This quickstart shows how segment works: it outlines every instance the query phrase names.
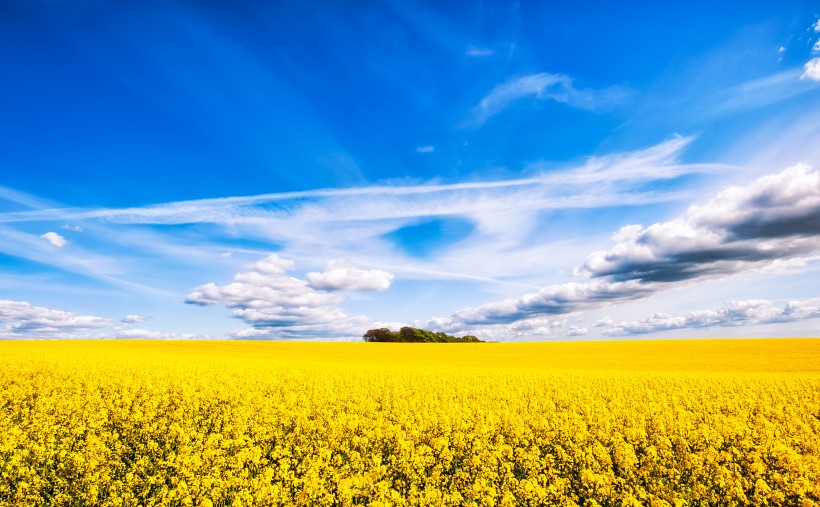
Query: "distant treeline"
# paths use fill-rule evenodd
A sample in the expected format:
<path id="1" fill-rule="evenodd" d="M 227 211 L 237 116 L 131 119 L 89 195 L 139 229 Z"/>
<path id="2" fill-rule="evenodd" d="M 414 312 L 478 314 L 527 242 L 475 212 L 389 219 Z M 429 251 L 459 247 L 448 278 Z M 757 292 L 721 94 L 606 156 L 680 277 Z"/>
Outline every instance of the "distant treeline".
<path id="1" fill-rule="evenodd" d="M 368 342 L 403 342 L 426 343 L 483 343 L 483 341 L 472 335 L 468 335 L 461 337 L 456 337 L 440 332 L 434 332 L 422 329 L 404 326 L 397 333 L 386 328 L 372 329 L 367 331 L 364 335 L 364 340 Z"/>

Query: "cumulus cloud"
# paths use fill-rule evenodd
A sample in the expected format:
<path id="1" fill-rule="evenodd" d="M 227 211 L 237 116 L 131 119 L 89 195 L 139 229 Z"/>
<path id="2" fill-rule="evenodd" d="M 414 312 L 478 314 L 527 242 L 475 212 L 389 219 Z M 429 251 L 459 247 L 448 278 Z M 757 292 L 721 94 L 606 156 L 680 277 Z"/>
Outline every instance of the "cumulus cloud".
<path id="1" fill-rule="evenodd" d="M 589 329 L 579 325 L 568 325 L 569 319 L 564 316 L 532 316 L 511 322 L 501 323 L 467 324 L 451 317 L 436 317 L 424 323 L 416 322 L 411 325 L 449 333 L 459 336 L 469 334 L 474 335 L 485 341 L 540 340 L 555 338 L 559 339 L 563 336 L 582 336 L 589 333 Z"/>
<path id="2" fill-rule="evenodd" d="M 333 291 L 339 290 L 362 291 L 383 291 L 390 287 L 394 277 L 392 273 L 380 269 L 366 270 L 360 269 L 343 260 L 336 260 L 328 263 L 325 272 L 309 272 L 306 277 L 311 288 L 318 290 Z"/>
<path id="3" fill-rule="evenodd" d="M 243 339 L 247 340 L 254 339 L 261 339 L 265 338 L 270 337 L 271 333 L 270 329 L 250 327 L 235 331 L 231 333 L 231 337 L 238 339 Z"/>
<path id="4" fill-rule="evenodd" d="M 814 81 L 820 81 L 820 58 L 814 57 L 804 64 L 804 71 L 800 79 L 808 79 Z M 816 53 L 820 52 L 820 39 L 818 39 L 811 48 L 811 52 L 816 54 Z M 820 32 L 820 19 L 812 26 L 815 33 Z"/>
<path id="5" fill-rule="evenodd" d="M 593 324 L 594 327 L 604 327 L 613 326 L 614 324 L 614 320 L 610 317 L 604 317 Z"/>
<path id="6" fill-rule="evenodd" d="M 108 327 L 112 324 L 110 320 L 94 316 L 87 316 L 50 308 L 34 306 L 24 301 L 0 300 L 0 337 L 21 339 L 30 338 L 57 338 L 76 337 L 77 332 L 86 331 Z"/>
<path id="7" fill-rule="evenodd" d="M 801 76 L 801 79 L 809 79 L 815 81 L 820 81 L 820 58 L 816 57 L 810 60 L 804 64 L 804 72 Z"/>
<path id="8" fill-rule="evenodd" d="M 589 329 L 585 327 L 577 326 L 571 326 L 566 333 L 566 336 L 571 337 L 583 336 L 589 333 Z"/>
<path id="9" fill-rule="evenodd" d="M 595 280 L 587 283 L 573 282 L 548 286 L 535 293 L 526 294 L 518 298 L 512 298 L 482 305 L 478 307 L 461 310 L 448 319 L 442 319 L 441 323 L 451 328 L 492 324 L 505 324 L 541 315 L 561 315 L 605 306 L 611 303 L 646 297 L 653 293 L 653 288 L 642 284 L 638 281 L 610 282 L 603 280 Z"/>
<path id="10" fill-rule="evenodd" d="M 419 153 L 432 153 L 435 151 L 435 147 L 431 145 L 425 145 L 423 146 L 419 146 L 416 148 L 416 152 Z"/>
<path id="11" fill-rule="evenodd" d="M 486 95 L 474 110 L 474 120 L 479 126 L 491 117 L 497 114 L 519 99 L 530 97 L 539 100 L 550 100 L 568 105 L 576 108 L 592 110 L 612 105 L 623 100 L 626 94 L 622 91 L 616 88 L 601 90 L 579 89 L 574 86 L 572 78 L 564 74 L 538 73 L 511 79 L 497 86 Z"/>
<path id="12" fill-rule="evenodd" d="M 389 287 L 393 274 L 380 270 L 362 270 L 342 261 L 330 262 L 326 272 L 308 274 L 308 281 L 289 276 L 287 272 L 294 268 L 294 262 L 273 254 L 247 267 L 247 271 L 237 273 L 230 284 L 222 286 L 210 283 L 195 288 L 187 295 L 186 302 L 190 304 L 205 305 L 221 304 L 231 309 L 234 317 L 242 320 L 251 327 L 234 333 L 234 337 L 245 338 L 274 337 L 279 338 L 323 338 L 360 336 L 373 321 L 365 317 L 348 317 L 337 305 L 344 301 L 343 291 L 362 291 L 383 290 Z"/>
<path id="13" fill-rule="evenodd" d="M 121 322 L 125 324 L 132 324 L 144 322 L 146 318 L 140 315 L 132 314 L 131 315 L 127 315 L 121 319 Z"/>
<path id="14" fill-rule="evenodd" d="M 801 301 L 793 301 L 780 308 L 774 307 L 771 301 L 761 300 L 730 301 L 717 310 L 704 310 L 692 312 L 682 316 L 677 316 L 661 313 L 657 313 L 645 319 L 637 321 L 615 323 L 610 319 L 604 334 L 611 336 L 638 335 L 671 330 L 756 325 L 799 321 L 816 318 L 820 318 L 820 298 Z"/>
<path id="15" fill-rule="evenodd" d="M 76 225 L 72 225 L 67 224 L 63 225 L 63 229 L 68 230 L 75 232 L 83 232 L 83 230 L 80 226 Z"/>
<path id="16" fill-rule="evenodd" d="M 494 333 L 486 328 L 482 334 L 482 338 L 487 335 L 497 337 L 509 338 L 510 337 L 548 337 L 553 333 L 554 329 L 563 326 L 564 320 L 554 320 L 541 317 L 526 319 L 511 323 L 499 329 Z"/>
<path id="17" fill-rule="evenodd" d="M 680 218 L 651 226 L 631 225 L 622 228 L 612 237 L 616 245 L 609 250 L 593 252 L 575 273 L 590 280 L 548 286 L 536 292 L 459 311 L 448 317 L 440 317 L 432 321 L 446 329 L 468 329 L 474 326 L 498 324 L 504 325 L 538 316 L 561 315 L 591 310 L 650 296 L 660 291 L 695 281 L 753 271 L 800 265 L 818 254 L 820 247 L 820 174 L 805 164 L 799 164 L 775 174 L 764 176 L 743 187 L 729 187 L 703 205 L 694 205 Z M 663 317 L 661 325 L 677 325 Z"/>
<path id="18" fill-rule="evenodd" d="M 68 242 L 65 238 L 54 232 L 48 232 L 40 236 L 42 238 L 49 242 L 53 247 L 61 248 L 68 244 Z"/>
<path id="19" fill-rule="evenodd" d="M 595 278 L 604 277 L 616 281 L 637 280 L 643 283 L 666 283 L 731 274 L 769 265 L 775 261 L 810 255 L 820 250 L 820 174 L 805 164 L 799 164 L 775 174 L 762 177 L 745 186 L 727 188 L 705 204 L 692 206 L 683 217 L 669 222 L 658 223 L 645 228 L 638 225 L 625 226 L 614 235 L 616 245 L 608 250 L 591 253 L 578 273 Z"/>

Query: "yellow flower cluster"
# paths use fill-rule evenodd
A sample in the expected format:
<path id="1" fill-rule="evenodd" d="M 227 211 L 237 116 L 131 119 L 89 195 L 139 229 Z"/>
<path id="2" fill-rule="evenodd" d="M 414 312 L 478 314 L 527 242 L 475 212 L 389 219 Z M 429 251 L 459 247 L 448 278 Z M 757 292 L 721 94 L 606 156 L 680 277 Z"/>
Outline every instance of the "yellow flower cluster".
<path id="1" fill-rule="evenodd" d="M 644 359 L 627 358 L 619 345 L 578 344 L 568 353 L 565 344 L 511 345 L 312 344 L 96 342 L 19 342 L 0 345 L 0 506 L 269 506 L 288 505 L 541 506 L 545 505 L 594 506 L 820 505 L 820 383 L 819 341 L 773 341 L 766 345 L 771 362 L 800 348 L 783 372 L 747 351 L 761 344 L 718 342 L 679 346 L 680 365 L 658 368 L 666 344 L 643 343 Z M 680 364 L 712 364 L 728 349 L 736 371 L 686 371 Z M 629 369 L 583 368 L 585 354 L 602 365 L 608 349 L 610 363 L 630 363 Z"/>

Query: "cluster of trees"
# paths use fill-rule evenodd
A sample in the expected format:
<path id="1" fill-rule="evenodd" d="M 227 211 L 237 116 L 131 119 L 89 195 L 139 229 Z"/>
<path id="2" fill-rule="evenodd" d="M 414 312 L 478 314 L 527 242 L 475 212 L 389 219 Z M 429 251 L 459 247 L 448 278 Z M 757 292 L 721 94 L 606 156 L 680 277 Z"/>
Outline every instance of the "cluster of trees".
<path id="1" fill-rule="evenodd" d="M 364 340 L 368 342 L 404 342 L 427 343 L 478 343 L 483 341 L 472 335 L 468 335 L 461 337 L 456 337 L 440 332 L 434 332 L 422 329 L 404 326 L 397 333 L 386 328 L 372 329 L 367 331 L 364 335 Z"/>

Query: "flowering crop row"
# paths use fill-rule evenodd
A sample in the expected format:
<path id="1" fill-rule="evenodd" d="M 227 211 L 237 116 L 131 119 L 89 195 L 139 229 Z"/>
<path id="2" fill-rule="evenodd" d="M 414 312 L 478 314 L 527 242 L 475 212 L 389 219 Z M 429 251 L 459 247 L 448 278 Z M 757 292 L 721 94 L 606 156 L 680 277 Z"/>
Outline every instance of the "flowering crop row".
<path id="1" fill-rule="evenodd" d="M 0 375 L 0 506 L 275 505 L 533 505 L 798 505 L 820 505 L 820 377 L 812 373 L 759 373 L 602 371 L 515 368 L 512 364 L 473 368 L 459 363 L 431 368 L 386 358 L 384 363 L 285 361 L 270 357 L 188 355 L 174 350 L 137 357 L 96 352 L 107 346 L 101 343 L 80 354 L 27 354 L 23 349 L 2 353 Z M 478 345 L 489 355 L 495 345 Z"/>

